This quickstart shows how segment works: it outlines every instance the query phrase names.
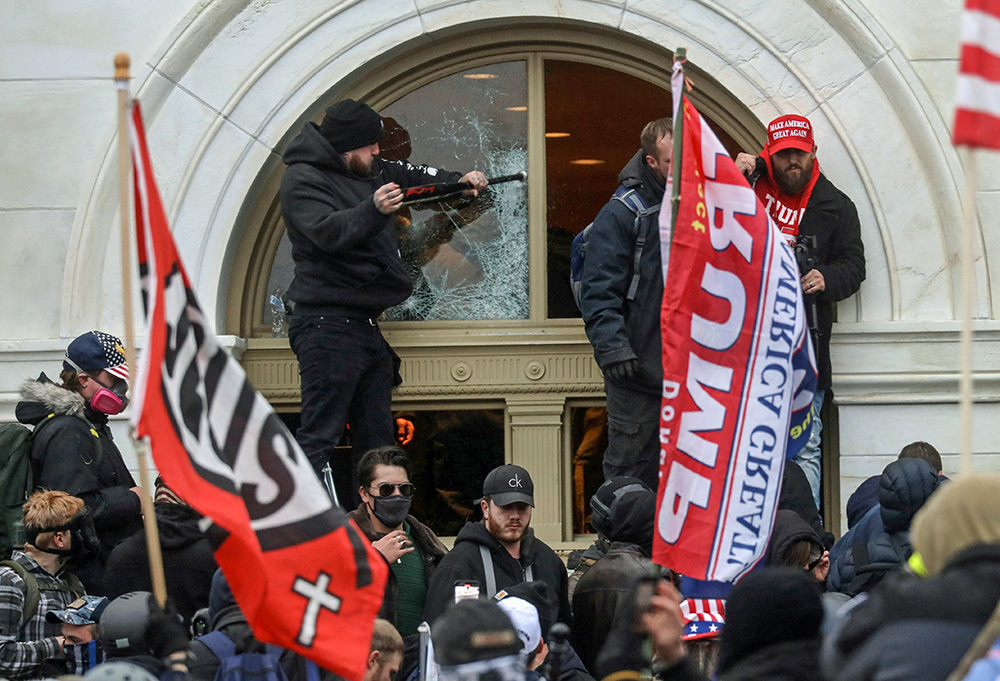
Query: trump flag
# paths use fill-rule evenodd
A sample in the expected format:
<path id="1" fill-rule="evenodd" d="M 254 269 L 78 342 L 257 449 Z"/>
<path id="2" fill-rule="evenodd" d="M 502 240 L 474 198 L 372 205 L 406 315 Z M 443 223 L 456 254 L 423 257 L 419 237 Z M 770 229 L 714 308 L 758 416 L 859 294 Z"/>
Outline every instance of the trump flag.
<path id="1" fill-rule="evenodd" d="M 668 195 L 675 181 L 680 183 L 680 200 L 673 228 L 667 211 L 661 211 L 661 247 L 666 277 L 661 319 L 664 370 L 660 433 L 661 467 L 653 559 L 658 563 L 696 580 L 733 583 L 748 571 L 764 556 L 776 510 L 785 459 L 793 455 L 809 437 L 815 372 L 796 258 L 729 155 L 700 114 L 681 91 L 682 71 L 677 63 L 674 78 L 675 116 L 682 116 L 682 155 L 675 159 Z"/>
<path id="2" fill-rule="evenodd" d="M 155 183 L 138 102 L 132 108 L 130 127 L 134 173 L 139 264 L 150 339 L 140 358 L 133 421 L 139 435 L 149 439 L 154 461 L 167 484 L 214 525 L 209 534 L 216 542 L 215 557 L 257 639 L 293 650 L 346 679 L 360 681 L 364 672 L 376 613 L 381 605 L 388 566 L 326 493 L 300 448 L 261 394 L 252 387 L 238 362 L 220 347 L 211 322 L 204 317 L 175 246 Z"/>

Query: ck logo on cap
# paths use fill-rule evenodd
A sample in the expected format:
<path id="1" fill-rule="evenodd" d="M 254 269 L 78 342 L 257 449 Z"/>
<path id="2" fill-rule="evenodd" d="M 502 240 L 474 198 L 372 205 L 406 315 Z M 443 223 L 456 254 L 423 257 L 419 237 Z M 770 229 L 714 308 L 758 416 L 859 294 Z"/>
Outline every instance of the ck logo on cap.
<path id="1" fill-rule="evenodd" d="M 522 484 L 516 472 L 514 477 L 508 481 L 509 486 L 513 488 L 517 487 L 518 488 L 522 488 Z"/>

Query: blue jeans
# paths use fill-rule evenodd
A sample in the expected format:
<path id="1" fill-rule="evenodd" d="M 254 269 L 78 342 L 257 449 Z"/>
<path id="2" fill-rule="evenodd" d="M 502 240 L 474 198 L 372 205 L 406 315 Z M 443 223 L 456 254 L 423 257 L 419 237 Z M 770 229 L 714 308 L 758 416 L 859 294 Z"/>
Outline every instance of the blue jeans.
<path id="1" fill-rule="evenodd" d="M 377 325 L 366 319 L 335 317 L 321 317 L 293 316 L 289 331 L 290 344 L 298 359 L 301 379 L 301 424 L 295 437 L 318 474 L 341 440 L 346 424 L 350 424 L 352 448 L 352 491 L 357 492 L 357 464 L 364 452 L 376 447 L 394 444 L 394 426 L 391 409 L 391 394 L 395 373 L 392 353 Z"/>
<path id="2" fill-rule="evenodd" d="M 821 437 L 822 429 L 821 412 L 825 395 L 825 389 L 816 389 L 812 410 L 812 427 L 808 441 L 792 459 L 802 468 L 809 483 L 817 508 L 820 509 L 821 457 Z"/>
<path id="3" fill-rule="evenodd" d="M 637 478 L 655 491 L 658 486 L 660 445 L 658 440 L 661 397 L 658 393 L 633 390 L 605 378 L 605 389 L 607 400 L 608 430 L 608 446 L 603 457 L 603 471 L 605 480 L 618 476 L 629 476 Z"/>

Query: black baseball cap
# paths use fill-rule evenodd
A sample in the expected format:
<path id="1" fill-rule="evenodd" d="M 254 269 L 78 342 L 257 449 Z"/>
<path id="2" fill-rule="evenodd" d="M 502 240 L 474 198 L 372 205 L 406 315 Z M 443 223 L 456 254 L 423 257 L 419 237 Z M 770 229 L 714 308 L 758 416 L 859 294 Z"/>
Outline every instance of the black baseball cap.
<path id="1" fill-rule="evenodd" d="M 522 502 L 534 507 L 533 492 L 533 484 L 529 473 L 522 467 L 511 464 L 506 464 L 493 469 L 487 476 L 483 485 L 483 496 L 489 496 L 497 506 L 505 506 L 513 503 Z"/>

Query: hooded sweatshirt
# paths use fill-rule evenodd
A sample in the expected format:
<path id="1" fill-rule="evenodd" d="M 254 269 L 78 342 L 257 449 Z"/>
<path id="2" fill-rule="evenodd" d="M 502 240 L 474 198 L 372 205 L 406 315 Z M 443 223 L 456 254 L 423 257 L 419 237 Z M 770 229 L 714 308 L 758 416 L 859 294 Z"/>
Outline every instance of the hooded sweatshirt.
<path id="1" fill-rule="evenodd" d="M 294 276 L 287 295 L 296 303 L 296 313 L 306 315 L 343 314 L 365 317 L 377 317 L 387 308 L 402 302 L 411 294 L 412 282 L 399 255 L 395 216 L 381 214 L 374 205 L 373 194 L 382 185 L 394 182 L 405 188 L 423 184 L 458 181 L 462 175 L 407 163 L 374 159 L 370 177 L 359 176 L 348 167 L 343 154 L 336 152 L 311 121 L 290 144 L 282 158 L 288 166 L 282 178 L 280 192 L 282 214 L 292 248 Z"/>
<path id="2" fill-rule="evenodd" d="M 209 540 L 199 527 L 199 520 L 202 516 L 187 505 L 159 502 L 154 505 L 164 564 L 167 591 L 187 625 L 198 610 L 208 606 L 212 579 L 217 567 Z M 131 591 L 152 591 L 145 531 L 141 529 L 114 549 L 108 559 L 103 583 L 104 595 L 112 599 Z"/>
<path id="3" fill-rule="evenodd" d="M 480 546 L 485 547 L 490 555 L 498 591 L 527 580 L 525 571 L 531 565 L 533 581 L 545 581 L 550 587 L 553 600 L 552 607 L 558 621 L 570 623 L 570 609 L 567 596 L 568 580 L 566 567 L 553 550 L 535 536 L 532 529 L 527 529 L 521 540 L 521 556 L 519 560 L 513 558 L 504 546 L 491 535 L 483 522 L 469 522 L 460 530 L 452 550 L 441 560 L 429 584 L 423 619 L 432 624 L 454 600 L 454 585 L 457 580 L 476 580 L 479 584 L 481 597 L 485 598 L 487 589 L 486 575 Z"/>

